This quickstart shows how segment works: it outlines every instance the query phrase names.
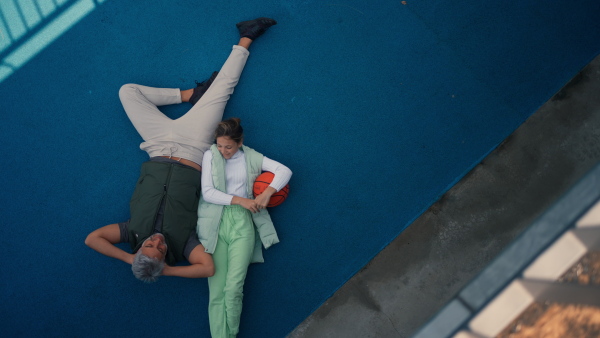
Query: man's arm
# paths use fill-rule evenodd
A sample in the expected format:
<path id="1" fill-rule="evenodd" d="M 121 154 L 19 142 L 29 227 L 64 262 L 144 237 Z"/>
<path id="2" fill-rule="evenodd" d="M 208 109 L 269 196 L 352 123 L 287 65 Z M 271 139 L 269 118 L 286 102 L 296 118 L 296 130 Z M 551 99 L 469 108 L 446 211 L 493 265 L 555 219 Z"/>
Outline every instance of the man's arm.
<path id="1" fill-rule="evenodd" d="M 189 278 L 199 278 L 212 277 L 215 271 L 212 256 L 204 251 L 204 247 L 199 243 L 191 252 L 189 256 L 189 261 L 191 265 L 185 266 L 173 266 L 165 265 L 163 271 L 163 275 L 168 276 L 173 276 Z"/>
<path id="2" fill-rule="evenodd" d="M 120 242 L 120 230 L 118 224 L 110 224 L 94 231 L 88 235 L 85 241 L 86 245 L 100 253 L 110 257 L 118 259 L 132 265 L 135 255 L 126 252 L 114 245 L 115 244 Z"/>

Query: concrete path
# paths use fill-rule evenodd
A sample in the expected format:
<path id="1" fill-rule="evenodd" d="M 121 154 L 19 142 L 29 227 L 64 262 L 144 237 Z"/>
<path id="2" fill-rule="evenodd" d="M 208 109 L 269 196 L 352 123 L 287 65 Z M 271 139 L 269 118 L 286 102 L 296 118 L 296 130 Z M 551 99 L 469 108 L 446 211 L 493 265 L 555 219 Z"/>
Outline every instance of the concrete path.
<path id="1" fill-rule="evenodd" d="M 552 204 L 600 160 L 600 55 L 590 63 L 475 168 L 433 205 L 406 230 L 290 334 L 291 338 L 312 337 L 410 337 L 474 277 L 538 216 Z"/>

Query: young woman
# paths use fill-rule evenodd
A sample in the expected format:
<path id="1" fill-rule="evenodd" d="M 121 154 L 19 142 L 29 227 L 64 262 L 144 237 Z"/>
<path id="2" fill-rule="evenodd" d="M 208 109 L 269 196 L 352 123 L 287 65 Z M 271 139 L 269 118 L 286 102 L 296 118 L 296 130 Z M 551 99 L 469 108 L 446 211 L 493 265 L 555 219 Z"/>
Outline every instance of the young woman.
<path id="1" fill-rule="evenodd" d="M 214 269 L 211 257 L 197 239 L 195 231 L 200 190 L 200 172 L 203 155 L 213 142 L 214 130 L 221 120 L 227 102 L 233 92 L 248 58 L 250 44 L 276 22 L 268 17 L 236 23 L 240 36 L 239 44 L 235 45 L 221 70 L 196 88 L 185 90 L 166 88 L 155 88 L 133 84 L 123 85 L 119 93 L 125 112 L 144 141 L 139 147 L 150 155 L 150 160 L 144 163 L 130 205 L 131 219 L 126 222 L 111 224 L 98 229 L 89 234 L 85 241 L 88 246 L 103 254 L 131 264 L 134 275 L 142 281 L 152 282 L 162 275 L 196 278 L 212 276 Z M 194 105 L 183 117 L 173 120 L 164 115 L 156 106 L 181 103 L 189 102 Z M 126 252 L 113 244 L 129 242 L 134 255 Z M 188 260 L 191 265 L 175 266 L 175 262 Z"/>
<path id="2" fill-rule="evenodd" d="M 268 158 L 254 150 L 243 145 L 243 129 L 238 118 L 231 118 L 220 123 L 215 133 L 216 142 L 204 155 L 202 166 L 202 196 L 198 211 L 198 235 L 207 252 L 212 254 L 215 267 L 215 275 L 208 278 L 209 288 L 209 318 L 212 337 L 232 337 L 238 334 L 242 307 L 243 287 L 249 263 L 263 262 L 261 243 L 266 248 L 279 242 L 275 229 L 266 208 L 272 194 L 280 190 L 288 183 L 292 173 L 286 166 Z M 268 188 L 254 199 L 252 191 L 254 181 L 262 171 L 274 172 L 274 179 Z"/>

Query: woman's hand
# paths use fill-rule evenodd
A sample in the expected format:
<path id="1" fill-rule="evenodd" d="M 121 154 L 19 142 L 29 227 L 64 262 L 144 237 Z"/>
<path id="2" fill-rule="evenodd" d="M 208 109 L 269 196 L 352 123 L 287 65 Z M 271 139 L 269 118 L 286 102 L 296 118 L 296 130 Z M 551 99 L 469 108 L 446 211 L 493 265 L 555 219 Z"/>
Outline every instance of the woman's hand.
<path id="1" fill-rule="evenodd" d="M 255 201 L 255 200 L 244 198 L 238 196 L 234 196 L 231 203 L 233 205 L 239 205 L 243 207 L 253 213 L 255 213 L 259 211 L 259 209 Z"/>
<path id="2" fill-rule="evenodd" d="M 260 195 L 256 196 L 255 200 L 254 200 L 259 210 L 260 209 L 265 209 L 269 203 L 270 201 L 271 196 L 276 192 L 276 189 L 270 186 L 268 186 Z"/>

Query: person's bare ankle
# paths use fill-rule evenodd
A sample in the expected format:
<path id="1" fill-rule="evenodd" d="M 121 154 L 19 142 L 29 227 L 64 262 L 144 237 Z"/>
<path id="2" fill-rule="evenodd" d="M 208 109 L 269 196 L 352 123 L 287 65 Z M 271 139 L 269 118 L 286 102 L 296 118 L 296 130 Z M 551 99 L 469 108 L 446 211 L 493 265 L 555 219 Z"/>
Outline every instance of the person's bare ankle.
<path id="1" fill-rule="evenodd" d="M 193 89 L 190 89 L 186 90 L 180 90 L 181 94 L 181 98 L 182 102 L 189 102 L 189 100 L 191 96 L 193 93 Z"/>
<path id="2" fill-rule="evenodd" d="M 243 38 L 240 38 L 238 45 L 242 47 L 243 47 L 248 50 L 253 41 L 249 38 L 245 37 L 241 37 Z"/>

